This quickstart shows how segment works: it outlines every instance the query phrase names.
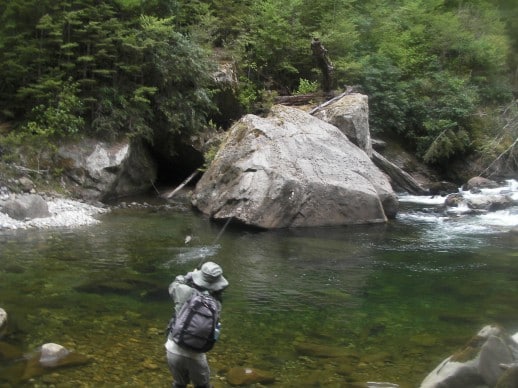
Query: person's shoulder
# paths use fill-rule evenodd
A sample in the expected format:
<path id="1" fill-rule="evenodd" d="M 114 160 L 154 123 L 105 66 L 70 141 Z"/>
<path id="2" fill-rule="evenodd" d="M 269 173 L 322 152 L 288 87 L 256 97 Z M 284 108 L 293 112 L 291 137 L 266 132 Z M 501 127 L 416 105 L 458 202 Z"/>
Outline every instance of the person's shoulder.
<path id="1" fill-rule="evenodd" d="M 191 295 L 195 292 L 194 288 L 187 284 L 177 284 L 171 291 L 170 289 L 170 293 L 174 300 L 180 303 L 182 303 L 189 299 Z"/>

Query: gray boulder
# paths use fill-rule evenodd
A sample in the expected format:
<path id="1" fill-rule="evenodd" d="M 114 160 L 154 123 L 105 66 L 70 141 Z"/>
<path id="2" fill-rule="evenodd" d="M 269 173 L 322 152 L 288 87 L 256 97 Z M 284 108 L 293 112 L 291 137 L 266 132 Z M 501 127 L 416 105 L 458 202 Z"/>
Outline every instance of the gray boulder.
<path id="1" fill-rule="evenodd" d="M 23 192 L 27 192 L 28 193 L 32 191 L 34 191 L 35 187 L 34 183 L 29 178 L 25 177 L 21 177 L 18 181 L 20 187 Z"/>
<path id="2" fill-rule="evenodd" d="M 351 141 L 365 152 L 382 171 L 389 177 L 392 188 L 397 191 L 406 192 L 413 194 L 425 194 L 426 190 L 409 174 L 379 153 L 373 150 L 373 145 L 374 141 L 370 135 L 369 120 L 368 97 L 365 95 L 357 93 L 345 94 L 345 93 L 314 109 L 312 113 L 314 116 L 339 128 L 347 137 Z M 381 144 L 378 139 L 377 144 Z"/>
<path id="3" fill-rule="evenodd" d="M 245 224 L 265 228 L 303 227 L 374 223 L 382 223 L 395 216 L 398 209 L 398 201 L 385 174 L 380 171 L 363 151 L 350 142 L 338 128 L 296 108 L 275 105 L 266 119 L 253 115 L 246 115 L 232 127 L 211 165 L 197 184 L 191 198 L 192 204 L 204 213 L 215 219 L 233 218 Z"/>
<path id="4" fill-rule="evenodd" d="M 518 344 L 500 327 L 493 325 L 487 325 L 476 336 L 471 339 L 465 347 L 443 361 L 425 378 L 421 384 L 420 388 L 462 388 L 469 387 L 494 388 L 504 373 L 503 365 L 514 363 L 518 357 Z"/>
<path id="5" fill-rule="evenodd" d="M 505 209 L 516 205 L 516 203 L 511 196 L 507 195 L 489 195 L 485 196 L 482 196 L 471 198 L 466 202 L 471 209 L 491 211 L 495 211 Z"/>
<path id="6" fill-rule="evenodd" d="M 339 128 L 353 143 L 366 152 L 370 158 L 372 155 L 372 146 L 370 134 L 369 121 L 368 96 L 357 93 L 347 94 L 329 104 L 322 107 L 315 112 L 314 116 Z"/>
<path id="7" fill-rule="evenodd" d="M 483 195 L 483 194 L 471 196 L 466 196 L 461 193 L 456 193 L 454 194 L 449 194 L 446 198 L 444 204 L 448 207 L 457 207 L 464 205 L 471 210 L 482 212 L 488 212 L 506 209 L 515 205 L 518 203 L 509 195 Z"/>
<path id="8" fill-rule="evenodd" d="M 7 200 L 4 204 L 2 211 L 10 217 L 17 220 L 20 220 L 49 217 L 50 215 L 46 201 L 39 195 L 33 194 L 29 194 L 25 195 L 20 195 L 13 199 Z"/>
<path id="9" fill-rule="evenodd" d="M 115 198 L 142 193 L 149 189 L 156 178 L 157 170 L 155 163 L 146 147 L 141 143 L 136 141 L 132 143 L 128 140 L 113 142 L 102 142 L 91 139 L 84 139 L 79 142 L 63 145 L 58 152 L 59 162 L 63 167 L 65 176 L 77 184 L 78 195 L 89 200 L 101 200 Z"/>
<path id="10" fill-rule="evenodd" d="M 495 188 L 499 187 L 498 183 L 492 180 L 482 177 L 479 176 L 469 179 L 463 187 L 464 190 L 468 191 L 474 189 L 491 188 Z"/>

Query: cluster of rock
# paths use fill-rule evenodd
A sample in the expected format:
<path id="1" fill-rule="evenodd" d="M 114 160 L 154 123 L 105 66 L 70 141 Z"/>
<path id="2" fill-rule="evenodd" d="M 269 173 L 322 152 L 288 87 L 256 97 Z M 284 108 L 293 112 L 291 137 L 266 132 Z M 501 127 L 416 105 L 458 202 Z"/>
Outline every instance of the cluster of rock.
<path id="1" fill-rule="evenodd" d="M 193 190 L 190 204 L 214 219 L 232 219 L 246 225 L 264 228 L 273 228 L 382 223 L 396 216 L 399 206 L 396 192 L 423 195 L 449 195 L 444 204 L 449 207 L 468 207 L 474 211 L 496 210 L 515 205 L 516 199 L 503 195 L 474 199 L 458 192 L 458 186 L 447 182 L 417 182 L 411 175 L 379 153 L 381 142 L 371 139 L 369 127 L 368 97 L 358 93 L 345 93 L 308 112 L 295 108 L 275 104 L 267 117 L 245 115 L 227 131 L 214 159 Z M 157 152 L 141 141 L 122 140 L 109 143 L 83 138 L 79 143 L 64 144 L 59 148 L 56 163 L 63 171 L 62 181 L 73 196 L 91 202 L 104 202 L 143 193 L 152 189 L 158 175 Z M 15 184 L 26 195 L 8 203 L 6 188 L 0 186 L 0 206 L 11 219 L 20 220 L 49 217 L 43 198 L 38 196 L 31 180 L 22 176 Z M 471 190 L 489 183 L 477 178 Z"/>
<path id="2" fill-rule="evenodd" d="M 48 373 L 52 373 L 57 369 L 62 367 L 77 366 L 86 364 L 92 361 L 88 357 L 76 352 L 71 351 L 60 345 L 55 343 L 47 343 L 29 354 L 24 354 L 21 350 L 14 346 L 2 341 L 8 330 L 8 314 L 4 309 L 0 308 L 0 360 L 2 363 L 2 370 L 5 376 L 1 376 L 14 386 L 27 381 L 32 378 Z"/>
<path id="3" fill-rule="evenodd" d="M 500 187 L 497 182 L 483 177 L 473 177 L 462 187 L 463 191 L 450 194 L 445 198 L 445 206 L 454 208 L 464 207 L 467 211 L 475 213 L 482 212 L 502 210 L 518 205 L 518 198 L 512 190 L 508 189 L 503 189 L 493 192 L 491 191 Z M 489 189 L 490 192 L 483 195 L 483 189 Z"/>
<path id="4" fill-rule="evenodd" d="M 496 325 L 487 325 L 468 341 L 466 345 L 441 362 L 435 369 L 426 376 L 419 387 L 424 388 L 513 388 L 518 387 L 518 333 L 512 336 L 502 328 Z M 276 382 L 276 378 L 271 373 L 252 367 L 236 367 L 230 369 L 226 375 L 227 382 L 234 386 L 239 386 L 255 384 L 270 384 Z M 310 344 L 299 343 L 295 346 L 297 353 L 303 356 L 342 359 L 347 364 L 354 363 L 355 354 L 351 354 L 349 349 L 332 348 Z M 353 382 L 350 386 L 370 388 L 396 388 L 400 385 L 389 382 L 370 382 Z M 342 375 L 351 377 L 351 371 L 344 368 Z M 312 385 L 310 381 L 306 381 L 307 385 Z M 315 386 L 320 385 L 316 381 Z"/>

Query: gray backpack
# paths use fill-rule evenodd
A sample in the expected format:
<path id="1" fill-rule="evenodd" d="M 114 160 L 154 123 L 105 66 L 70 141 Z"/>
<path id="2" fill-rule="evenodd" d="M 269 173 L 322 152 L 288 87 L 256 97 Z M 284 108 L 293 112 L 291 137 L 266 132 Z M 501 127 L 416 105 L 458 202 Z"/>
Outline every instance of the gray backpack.
<path id="1" fill-rule="evenodd" d="M 206 352 L 212 349 L 216 341 L 215 334 L 215 330 L 219 320 L 219 310 L 217 301 L 207 292 L 201 292 L 195 289 L 189 299 L 184 303 L 176 316 L 171 319 L 169 326 L 169 338 L 182 347 L 197 352 Z"/>

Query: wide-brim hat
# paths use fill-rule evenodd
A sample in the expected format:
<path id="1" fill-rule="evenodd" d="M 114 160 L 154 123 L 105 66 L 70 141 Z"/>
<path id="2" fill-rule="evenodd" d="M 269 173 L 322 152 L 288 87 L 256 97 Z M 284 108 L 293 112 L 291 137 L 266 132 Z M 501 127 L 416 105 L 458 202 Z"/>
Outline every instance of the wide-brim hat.
<path id="1" fill-rule="evenodd" d="M 227 287 L 229 283 L 223 276 L 223 271 L 221 267 L 217 264 L 213 262 L 207 262 L 202 265 L 201 269 L 193 272 L 192 275 L 193 282 L 199 287 L 201 287 L 210 291 L 218 291 L 222 290 Z"/>

